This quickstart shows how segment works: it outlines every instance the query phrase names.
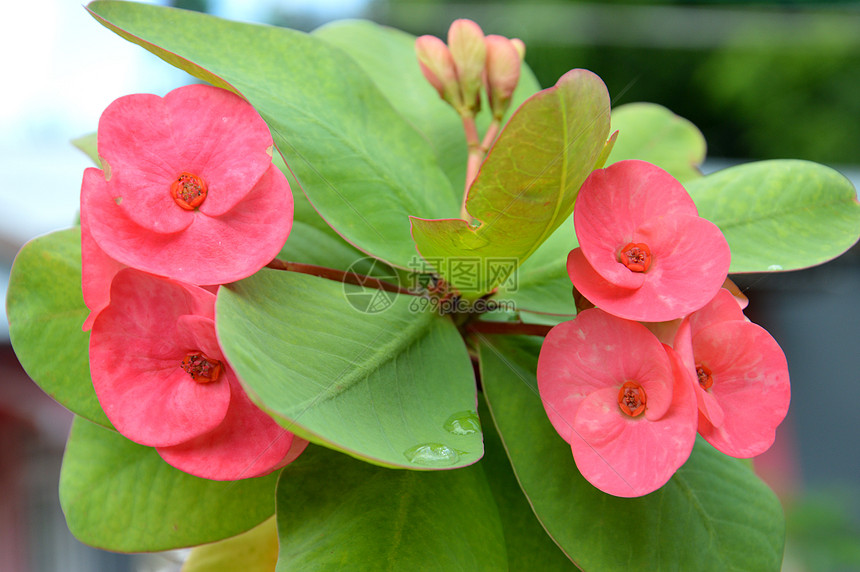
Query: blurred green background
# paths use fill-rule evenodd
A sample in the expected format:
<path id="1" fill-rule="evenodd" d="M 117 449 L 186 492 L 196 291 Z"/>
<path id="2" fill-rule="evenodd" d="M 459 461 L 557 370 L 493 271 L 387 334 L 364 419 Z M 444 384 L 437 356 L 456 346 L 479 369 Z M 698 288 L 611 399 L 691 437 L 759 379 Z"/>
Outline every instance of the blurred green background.
<path id="1" fill-rule="evenodd" d="M 572 67 L 582 67 L 594 71 L 605 80 L 615 105 L 638 100 L 660 103 L 694 122 L 705 133 L 710 156 L 747 159 L 800 158 L 824 163 L 856 165 L 860 162 L 860 6 L 855 2 L 815 2 L 796 0 L 776 2 L 665 2 L 629 1 L 579 2 L 575 1 L 497 2 L 370 0 L 361 15 L 413 33 L 444 36 L 452 19 L 462 17 L 474 19 L 486 32 L 521 38 L 527 45 L 526 60 L 546 88 Z M 289 10 L 290 2 L 272 3 L 269 22 L 310 30 L 324 19 Z M 206 10 L 207 0 L 178 1 L 175 5 Z"/>

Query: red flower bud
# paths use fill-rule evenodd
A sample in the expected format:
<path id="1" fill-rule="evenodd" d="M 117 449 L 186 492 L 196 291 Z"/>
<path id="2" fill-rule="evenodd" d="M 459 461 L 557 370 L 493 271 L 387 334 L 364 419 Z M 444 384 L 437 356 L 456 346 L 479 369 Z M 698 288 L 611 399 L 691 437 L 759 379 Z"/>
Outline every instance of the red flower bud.
<path id="1" fill-rule="evenodd" d="M 465 19 L 458 19 L 450 26 L 448 34 L 448 45 L 455 64 L 464 106 L 474 112 L 480 108 L 480 93 L 487 52 L 483 31 L 475 22 Z"/>
<path id="2" fill-rule="evenodd" d="M 457 109 L 461 108 L 463 104 L 454 60 L 450 51 L 444 42 L 435 36 L 425 35 L 416 39 L 415 48 L 421 70 L 425 77 L 437 91 L 441 98 Z"/>
<path id="3" fill-rule="evenodd" d="M 495 119 L 501 119 L 509 107 L 511 98 L 519 80 L 522 57 L 521 53 L 513 40 L 496 35 L 490 35 L 485 38 L 486 50 L 486 87 L 491 108 Z M 521 41 L 516 40 L 522 48 L 524 54 L 524 47 Z"/>

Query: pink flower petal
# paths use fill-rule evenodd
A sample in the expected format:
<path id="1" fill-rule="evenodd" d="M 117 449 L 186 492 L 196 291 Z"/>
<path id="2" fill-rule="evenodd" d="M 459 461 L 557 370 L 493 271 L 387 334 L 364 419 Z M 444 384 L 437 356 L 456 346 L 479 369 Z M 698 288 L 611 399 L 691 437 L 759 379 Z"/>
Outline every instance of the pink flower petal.
<path id="1" fill-rule="evenodd" d="M 171 186 L 181 173 L 165 173 L 146 170 L 119 169 L 108 163 L 105 186 L 100 199 L 120 214 L 151 233 L 168 234 L 180 232 L 189 226 L 194 220 L 194 212 L 185 210 L 174 201 L 170 193 Z"/>
<path id="2" fill-rule="evenodd" d="M 736 297 L 728 289 L 722 288 L 710 302 L 702 308 L 689 316 L 693 333 L 711 324 L 724 321 L 746 321 L 746 318 Z"/>
<path id="3" fill-rule="evenodd" d="M 653 261 L 638 295 L 649 298 L 654 303 L 649 307 L 623 311 L 628 314 L 636 314 L 640 317 L 623 316 L 643 321 L 666 321 L 683 316 L 701 308 L 714 298 L 725 280 L 730 264 L 730 252 L 727 242 L 717 226 L 701 217 L 686 215 L 664 216 L 647 222 L 638 229 L 636 238 L 651 246 Z"/>
<path id="4" fill-rule="evenodd" d="M 714 395 L 705 390 L 696 380 L 694 387 L 699 413 L 710 426 L 715 427 L 722 426 L 725 420 L 725 413 Z"/>
<path id="5" fill-rule="evenodd" d="M 285 430 L 251 402 L 228 368 L 228 375 L 231 381 L 232 396 L 229 409 L 222 424 L 209 433 L 177 446 L 156 448 L 166 462 L 179 469 L 196 476 L 216 480 L 235 480 L 261 476 L 292 461 L 304 450 L 308 442 Z"/>
<path id="6" fill-rule="evenodd" d="M 105 412 L 118 431 L 133 441 L 150 446 L 175 445 L 210 431 L 221 423 L 227 411 L 230 397 L 229 384 L 223 379 L 207 384 L 197 383 L 181 368 L 188 349 L 180 344 L 177 335 L 176 324 L 179 316 L 203 310 L 210 322 L 214 313 L 214 296 L 202 289 L 155 277 L 133 269 L 123 269 L 113 280 L 110 303 L 95 319 L 90 339 L 90 367 L 94 389 Z"/>
<path id="7" fill-rule="evenodd" d="M 723 285 L 723 289 L 727 290 L 731 293 L 739 307 L 743 310 L 747 307 L 749 303 L 749 299 L 744 295 L 736 284 L 729 278 L 727 278 Z"/>
<path id="8" fill-rule="evenodd" d="M 644 281 L 644 273 L 636 274 L 643 277 L 633 288 L 622 287 L 610 282 L 596 272 L 584 256 L 580 248 L 576 248 L 569 253 L 567 261 L 567 271 L 572 282 L 579 293 L 596 306 L 607 311 L 603 306 L 607 305 L 611 308 L 615 304 L 624 303 L 632 305 L 631 300 L 641 300 L 641 297 L 636 299 L 638 289 Z M 629 273 L 632 277 L 635 273 Z M 647 301 L 643 302 L 647 305 Z"/>
<path id="9" fill-rule="evenodd" d="M 696 361 L 709 367 L 714 382 L 709 390 L 725 413 L 722 425 L 716 427 L 705 418 L 700 419 L 699 432 L 717 449 L 729 455 L 742 458 L 755 456 L 767 450 L 773 442 L 776 428 L 786 415 L 790 400 L 790 390 L 788 370 L 784 354 L 775 340 L 761 326 L 745 321 L 723 321 L 701 329 L 693 337 L 693 349 Z"/>
<path id="10" fill-rule="evenodd" d="M 111 257 L 131 267 L 194 284 L 219 284 L 232 282 L 250 276 L 276 257 L 286 240 L 292 226 L 293 206 L 292 197 L 286 177 L 272 164 L 255 187 L 233 209 L 218 217 L 210 217 L 199 211 L 192 212 L 193 221 L 185 231 L 172 234 L 157 234 L 137 225 L 116 209 L 116 204 L 97 192 L 82 192 L 82 210 L 88 209 L 92 235 L 101 248 Z"/>
<path id="11" fill-rule="evenodd" d="M 165 120 L 166 112 L 163 99 L 157 96 L 148 94 L 137 94 L 122 97 L 111 103 L 100 117 L 98 132 L 98 151 L 105 169 L 104 178 L 109 183 L 109 199 L 119 203 L 116 208 L 139 224 L 155 232 L 169 233 L 178 231 L 189 224 L 187 217 L 169 196 L 170 183 L 178 176 L 177 168 L 174 164 L 177 151 L 170 122 Z"/>
<path id="12" fill-rule="evenodd" d="M 648 277 L 645 272 L 633 272 L 619 261 L 617 252 L 622 245 L 618 245 L 598 252 L 599 256 L 593 256 L 590 261 L 581 247 L 573 249 L 581 254 L 582 260 L 572 261 L 569 254 L 568 261 L 568 272 L 573 283 L 579 288 L 578 283 L 583 280 L 587 280 L 592 283 L 596 282 L 594 278 L 581 277 L 574 273 L 587 275 L 595 274 L 600 277 L 600 283 L 607 285 L 614 291 L 620 291 L 622 297 L 633 295 L 633 292 L 625 292 L 625 290 L 635 290 L 642 287 Z M 611 294 L 607 293 L 602 297 L 609 298 Z M 576 265 L 571 268 L 572 263 Z"/>
<path id="13" fill-rule="evenodd" d="M 715 425 L 722 425 L 724 418 L 724 412 L 712 394 L 704 390 L 699 382 L 696 366 L 696 360 L 694 356 L 692 342 L 692 318 L 700 312 L 696 312 L 682 319 L 673 339 L 673 349 L 684 370 L 683 374 L 687 377 L 689 385 L 693 388 L 699 413 Z"/>
<path id="14" fill-rule="evenodd" d="M 210 216 L 218 216 L 233 208 L 271 166 L 273 150 L 272 136 L 266 123 L 249 103 L 233 92 L 211 86 L 196 84 L 174 90 L 165 96 L 165 102 L 171 114 L 177 138 L 181 138 L 179 160 L 188 165 L 187 170 L 199 175 L 209 184 L 209 196 L 199 209 Z"/>
<path id="15" fill-rule="evenodd" d="M 215 330 L 215 323 L 213 319 L 198 315 L 182 315 L 177 318 L 176 324 L 177 334 L 177 345 L 184 348 L 186 352 L 193 351 L 198 351 L 213 359 L 225 361 L 222 351 L 218 343 Z"/>

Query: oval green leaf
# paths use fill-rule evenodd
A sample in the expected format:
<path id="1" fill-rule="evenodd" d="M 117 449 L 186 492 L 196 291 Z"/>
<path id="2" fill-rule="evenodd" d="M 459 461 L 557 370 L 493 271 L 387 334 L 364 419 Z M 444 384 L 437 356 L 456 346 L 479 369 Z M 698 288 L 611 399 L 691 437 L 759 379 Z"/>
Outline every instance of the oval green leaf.
<path id="1" fill-rule="evenodd" d="M 137 3 L 101 1 L 91 3 L 88 8 L 98 21 L 127 40 L 142 46 L 176 67 L 217 86 L 232 89 L 248 99 L 270 126 L 276 145 L 307 195 L 326 221 L 357 248 L 405 269 L 416 253 L 410 240 L 408 215 L 432 217 L 454 216 L 458 210 L 450 184 L 436 162 L 434 153 L 428 142 L 396 112 L 363 70 L 344 52 L 325 41 L 294 30 L 232 22 L 199 13 Z"/>
<path id="2" fill-rule="evenodd" d="M 799 269 L 821 264 L 840 255 L 860 239 L 860 205 L 855 188 L 849 180 L 833 169 L 812 162 L 796 160 L 772 160 L 745 164 L 725 169 L 688 183 L 686 187 L 699 209 L 699 214 L 719 225 L 731 248 L 731 273 L 761 272 Z"/>
<path id="3" fill-rule="evenodd" d="M 274 513 L 274 491 L 278 474 L 238 481 L 222 482 L 198 478 L 178 470 L 165 463 L 154 449 L 133 443 L 115 431 L 99 426 L 76 416 L 67 444 L 60 476 L 60 501 L 70 531 L 82 542 L 102 549 L 123 552 L 160 551 L 211 542 L 236 535 L 255 526 Z"/>
<path id="4" fill-rule="evenodd" d="M 699 438 L 690 459 L 664 487 L 646 496 L 630 499 L 610 496 L 593 487 L 577 471 L 569 445 L 560 438 L 548 420 L 538 394 L 535 375 L 540 338 L 517 338 L 481 337 L 480 351 L 482 379 L 491 412 L 519 481 L 540 520 L 554 540 L 577 565 L 586 571 L 675 570 L 720 571 L 733 570 L 779 571 L 782 560 L 785 526 L 781 504 L 773 492 L 757 477 L 746 462 L 723 455 Z"/>
<path id="5" fill-rule="evenodd" d="M 485 267 L 491 259 L 514 259 L 521 265 L 570 215 L 581 184 L 593 169 L 606 143 L 609 127 L 609 100 L 605 85 L 597 76 L 586 70 L 570 70 L 553 87 L 542 91 L 528 99 L 513 115 L 486 158 L 476 179 L 469 191 L 466 207 L 476 225 L 461 219 L 429 220 L 411 217 L 413 238 L 422 256 L 428 260 L 480 259 Z M 464 278 L 450 271 L 452 264 L 442 264 L 438 272 L 466 298 L 476 298 L 489 292 L 509 277 L 486 272 Z"/>
<path id="6" fill-rule="evenodd" d="M 282 260 L 345 270 L 367 256 L 347 242 L 327 225 L 301 191 L 295 190 L 293 194 L 294 200 L 294 215 L 293 224 L 288 239 L 277 257 Z M 366 268 L 362 267 L 359 271 L 365 273 Z"/>
<path id="7" fill-rule="evenodd" d="M 612 110 L 611 131 L 618 131 L 618 137 L 606 165 L 628 159 L 637 159 L 647 161 L 661 167 L 682 183 L 702 176 L 699 168 L 706 156 L 706 142 L 704 136 L 694 124 L 659 105 L 651 103 L 632 103 L 620 106 Z"/>
<path id="8" fill-rule="evenodd" d="M 530 572 L 538 570 L 542 572 L 577 570 L 576 566 L 572 563 L 547 534 L 536 517 L 517 481 L 507 456 L 501 439 L 493 424 L 484 399 L 480 399 L 479 403 L 481 418 L 487 421 L 484 426 L 485 455 L 481 461 L 488 483 L 496 501 L 503 528 L 507 550 L 509 572 Z"/>
<path id="9" fill-rule="evenodd" d="M 6 300 L 12 346 L 25 371 L 48 395 L 73 412 L 106 427 L 112 427 L 97 399 L 91 380 L 89 366 L 89 332 L 82 331 L 82 325 L 90 312 L 84 304 L 81 286 L 81 263 L 80 228 L 76 227 L 41 236 L 25 244 L 13 262 Z"/>
<path id="10" fill-rule="evenodd" d="M 367 464 L 327 449 L 311 446 L 282 473 L 277 492 L 277 516 L 280 541 L 279 572 L 314 570 L 343 570 L 376 572 L 413 570 L 478 571 L 493 572 L 506 569 L 504 540 L 497 510 L 480 464 L 451 471 L 422 472 L 387 469 Z"/>
<path id="11" fill-rule="evenodd" d="M 569 252 L 578 246 L 571 216 L 544 242 L 526 262 L 516 270 L 515 279 L 503 283 L 495 297 L 496 301 L 512 301 L 524 321 L 533 321 L 537 319 L 544 323 L 550 320 L 554 323 L 572 318 L 576 313 L 575 303 L 572 294 L 572 284 L 567 272 L 566 263 Z"/>
<path id="12" fill-rule="evenodd" d="M 470 360 L 458 331 L 449 319 L 415 306 L 419 298 L 350 285 L 303 274 L 265 269 L 256 275 L 220 289 L 216 305 L 216 328 L 224 353 L 254 400 L 289 429 L 309 439 L 381 465 L 425 469 L 443 469 L 472 464 L 483 455 L 482 438 L 476 415 L 476 387 Z M 468 424 L 460 430 L 450 425 L 460 418 Z"/>

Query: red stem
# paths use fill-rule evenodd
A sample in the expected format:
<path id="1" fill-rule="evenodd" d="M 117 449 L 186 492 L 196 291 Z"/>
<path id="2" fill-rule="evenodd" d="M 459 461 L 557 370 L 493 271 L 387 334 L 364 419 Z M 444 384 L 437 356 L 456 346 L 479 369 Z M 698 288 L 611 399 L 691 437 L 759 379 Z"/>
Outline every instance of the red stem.
<path id="1" fill-rule="evenodd" d="M 275 259 L 265 266 L 274 269 L 295 272 L 316 276 L 332 280 L 364 287 L 370 287 L 389 292 L 412 295 L 419 295 L 397 285 L 371 277 L 355 273 L 338 270 L 326 267 Z"/>
<path id="2" fill-rule="evenodd" d="M 494 118 L 489 127 L 481 144 L 481 148 L 484 154 L 488 153 L 489 149 L 492 145 L 495 139 L 499 132 L 501 126 L 501 122 Z"/>
<path id="3" fill-rule="evenodd" d="M 493 334 L 516 335 L 531 335 L 545 337 L 553 326 L 537 324 L 531 324 L 515 322 L 503 322 L 477 321 L 469 323 L 466 330 L 473 333 Z"/>
<path id="4" fill-rule="evenodd" d="M 265 266 L 272 269 L 296 272 L 316 276 L 335 281 L 366 287 L 371 287 L 390 292 L 415 296 L 419 295 L 397 285 L 364 275 L 308 264 L 275 259 Z M 489 334 L 546 336 L 552 327 L 547 325 L 506 322 L 477 321 L 469 323 L 466 329 L 471 333 Z"/>
<path id="5" fill-rule="evenodd" d="M 476 176 L 486 152 L 481 149 L 481 142 L 478 134 L 474 116 L 466 114 L 461 114 L 461 119 L 463 124 L 468 151 L 467 163 L 467 167 L 463 200 L 461 204 L 461 218 L 471 223 L 471 219 L 466 208 L 466 202 L 470 187 Z"/>

